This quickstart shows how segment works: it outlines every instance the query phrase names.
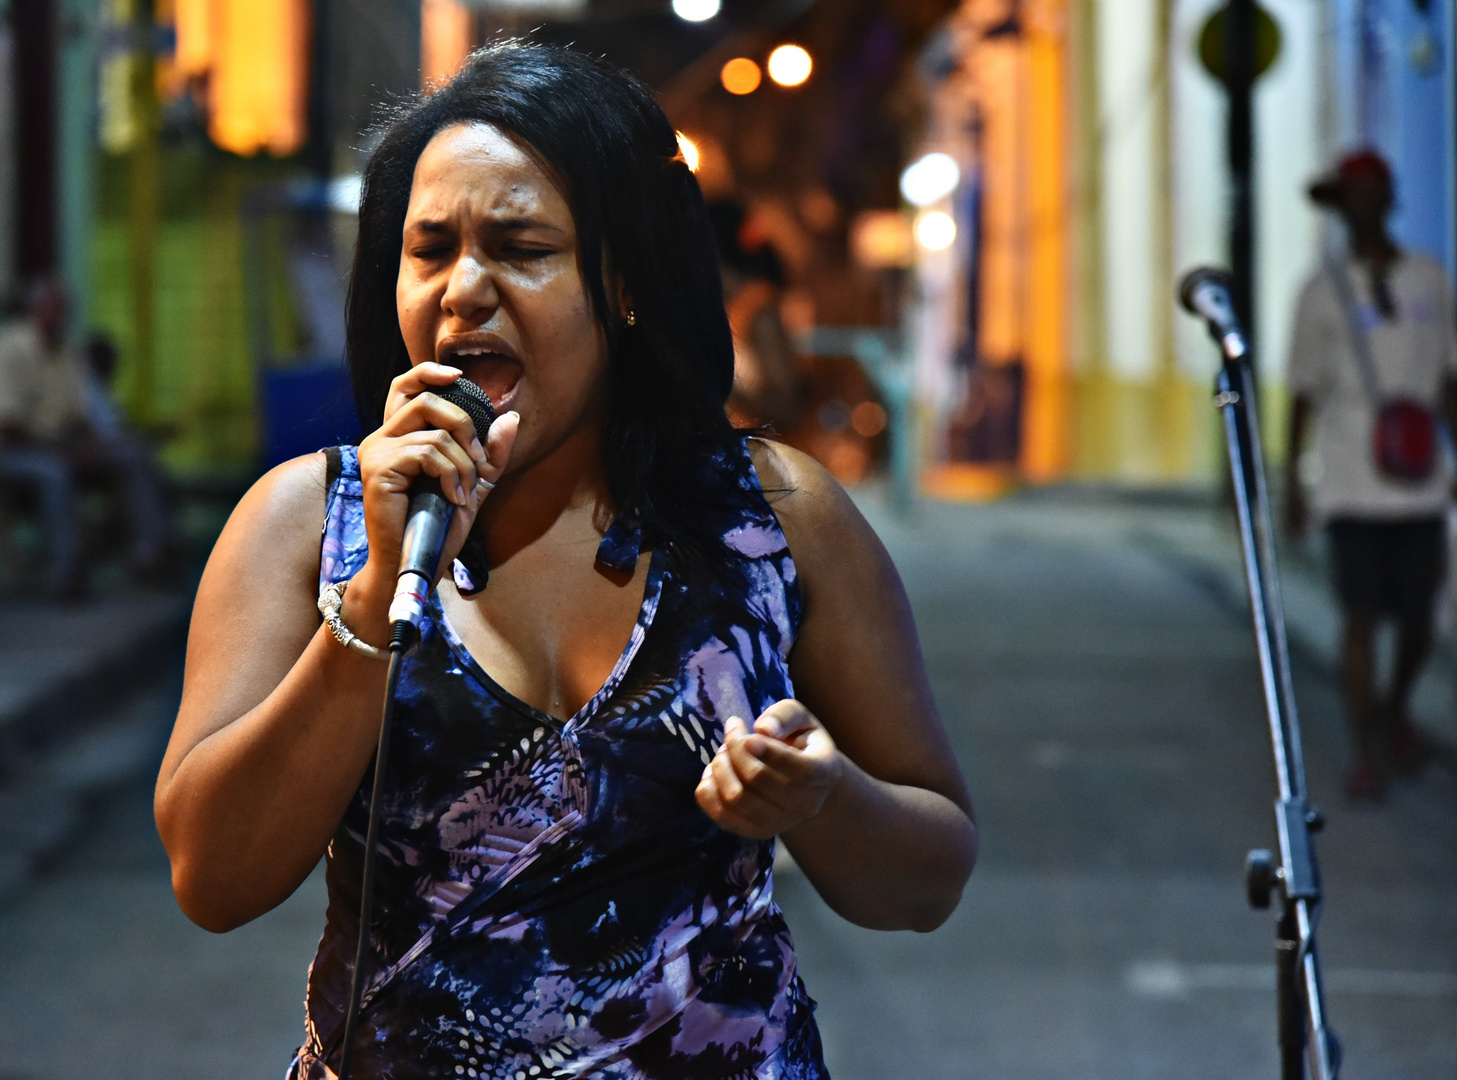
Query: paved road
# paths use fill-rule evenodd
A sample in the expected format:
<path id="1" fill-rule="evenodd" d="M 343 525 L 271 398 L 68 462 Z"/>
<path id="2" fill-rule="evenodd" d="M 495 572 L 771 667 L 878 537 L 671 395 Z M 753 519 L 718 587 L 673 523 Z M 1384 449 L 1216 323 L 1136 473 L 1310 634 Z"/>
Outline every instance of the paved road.
<path id="1" fill-rule="evenodd" d="M 982 508 L 928 505 L 908 528 L 866 503 L 908 581 L 938 699 L 972 786 L 984 835 L 983 858 L 958 914 L 932 936 L 862 932 L 830 914 L 798 873 L 781 874 L 778 893 L 796 934 L 836 1080 L 1274 1077 L 1271 919 L 1244 909 L 1238 869 L 1247 848 L 1271 843 L 1270 769 L 1248 632 L 1238 608 L 1149 535 L 1201 536 L 1205 550 L 1231 541 L 1204 510 L 1034 494 Z M 95 803 L 88 833 L 31 888 L 0 910 L 0 1079 L 279 1077 L 298 1036 L 304 972 L 320 927 L 321 889 L 317 876 L 277 912 L 221 939 L 191 927 L 173 906 L 143 784 L 132 784 Z M 1349 1078 L 1452 1078 L 1457 1054 L 1457 781 L 1439 769 L 1399 788 L 1381 810 L 1348 810 L 1336 794 L 1344 750 L 1330 678 L 1309 664 L 1297 672 L 1313 791 L 1331 820 L 1319 844 L 1329 899 L 1321 931 L 1332 1015 L 1346 1046 Z M 159 748 L 175 684 L 155 690 L 151 735 Z"/>

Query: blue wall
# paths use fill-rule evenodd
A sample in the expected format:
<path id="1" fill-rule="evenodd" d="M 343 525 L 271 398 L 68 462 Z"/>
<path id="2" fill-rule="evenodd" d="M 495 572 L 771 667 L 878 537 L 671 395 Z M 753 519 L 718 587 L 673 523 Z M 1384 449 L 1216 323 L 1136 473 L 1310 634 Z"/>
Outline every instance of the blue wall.
<path id="1" fill-rule="evenodd" d="M 1373 146 L 1389 159 L 1396 173 L 1398 203 L 1392 229 L 1403 246 L 1437 256 L 1457 279 L 1457 227 L 1454 223 L 1454 203 L 1457 199 L 1457 154 L 1453 100 L 1454 78 L 1454 6 L 1450 0 L 1430 0 L 1425 13 L 1411 0 L 1330 0 L 1337 138 L 1340 147 Z"/>

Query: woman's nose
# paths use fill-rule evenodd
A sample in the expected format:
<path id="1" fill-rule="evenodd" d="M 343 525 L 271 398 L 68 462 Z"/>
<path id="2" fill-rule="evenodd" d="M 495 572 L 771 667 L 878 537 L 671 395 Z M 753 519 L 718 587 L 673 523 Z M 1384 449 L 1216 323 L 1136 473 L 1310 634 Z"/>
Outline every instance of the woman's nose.
<path id="1" fill-rule="evenodd" d="M 441 308 L 444 313 L 467 322 L 478 323 L 487 321 L 499 303 L 499 296 L 493 276 L 486 261 L 474 253 L 465 253 L 455 263 L 441 301 Z"/>

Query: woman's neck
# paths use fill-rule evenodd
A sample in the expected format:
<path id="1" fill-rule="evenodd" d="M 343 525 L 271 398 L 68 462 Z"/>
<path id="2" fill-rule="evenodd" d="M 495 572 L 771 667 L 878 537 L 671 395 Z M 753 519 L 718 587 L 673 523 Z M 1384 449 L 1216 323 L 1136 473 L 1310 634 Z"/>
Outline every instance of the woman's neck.
<path id="1" fill-rule="evenodd" d="M 541 458 L 507 474 L 485 500 L 474 527 L 484 540 L 491 565 L 498 565 L 553 530 L 565 518 L 578 518 L 582 529 L 604 530 L 615 510 L 601 450 L 601 425 L 585 425 Z"/>

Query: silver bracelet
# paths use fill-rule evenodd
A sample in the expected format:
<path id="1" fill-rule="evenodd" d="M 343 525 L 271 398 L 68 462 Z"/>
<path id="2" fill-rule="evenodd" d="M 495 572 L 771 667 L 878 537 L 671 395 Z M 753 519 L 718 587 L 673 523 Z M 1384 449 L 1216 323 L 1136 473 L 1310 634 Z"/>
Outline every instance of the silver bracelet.
<path id="1" fill-rule="evenodd" d="M 321 590 L 317 605 L 326 626 L 334 638 L 342 645 L 375 660 L 388 661 L 389 651 L 369 644 L 357 637 L 343 622 L 341 611 L 343 596 L 349 584 L 348 579 L 333 583 Z"/>

